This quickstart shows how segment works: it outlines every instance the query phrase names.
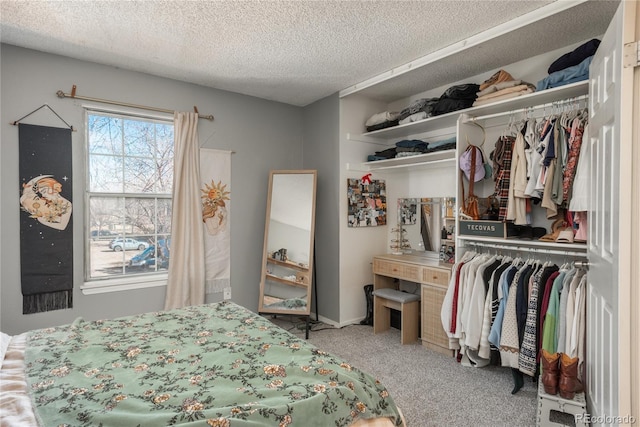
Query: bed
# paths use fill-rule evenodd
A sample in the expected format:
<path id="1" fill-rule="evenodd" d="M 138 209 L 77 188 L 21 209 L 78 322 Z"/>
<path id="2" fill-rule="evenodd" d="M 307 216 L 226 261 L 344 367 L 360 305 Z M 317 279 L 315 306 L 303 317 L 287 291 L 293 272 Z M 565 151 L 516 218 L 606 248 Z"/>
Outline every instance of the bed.
<path id="1" fill-rule="evenodd" d="M 0 373 L 0 408 L 3 426 L 151 426 L 176 425 L 225 427 L 246 426 L 340 426 L 375 427 L 404 425 L 401 413 L 383 385 L 368 374 L 276 326 L 266 319 L 234 303 L 225 302 L 92 322 L 79 319 L 68 325 L 37 330 L 11 337 L 3 335 L 4 351 Z"/>

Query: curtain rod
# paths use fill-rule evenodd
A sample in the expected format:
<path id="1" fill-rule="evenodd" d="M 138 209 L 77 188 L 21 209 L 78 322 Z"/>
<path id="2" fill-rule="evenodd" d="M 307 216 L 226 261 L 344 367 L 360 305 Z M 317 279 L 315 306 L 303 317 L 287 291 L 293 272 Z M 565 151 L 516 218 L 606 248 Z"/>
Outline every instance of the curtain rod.
<path id="1" fill-rule="evenodd" d="M 72 85 L 72 90 L 70 94 L 65 93 L 61 90 L 58 90 L 56 93 L 59 98 L 71 98 L 89 101 L 102 103 L 121 106 L 152 111 L 167 113 L 173 114 L 176 111 L 167 109 L 160 108 L 121 102 L 103 99 L 76 95 L 76 85 Z M 200 115 L 196 106 L 194 106 L 194 110 L 198 115 L 199 118 L 206 119 L 211 121 L 215 120 L 213 115 Z"/>

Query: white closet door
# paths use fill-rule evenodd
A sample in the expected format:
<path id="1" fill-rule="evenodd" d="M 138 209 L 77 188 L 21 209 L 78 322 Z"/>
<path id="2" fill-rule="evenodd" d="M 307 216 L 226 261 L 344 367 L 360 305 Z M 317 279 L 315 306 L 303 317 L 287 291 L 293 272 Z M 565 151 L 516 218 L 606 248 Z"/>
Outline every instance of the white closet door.
<path id="1" fill-rule="evenodd" d="M 599 47 L 590 67 L 590 113 L 589 132 L 591 148 L 591 193 L 592 209 L 589 213 L 589 260 L 591 267 L 588 275 L 587 294 L 587 329 L 586 382 L 588 402 L 593 425 L 615 425 L 620 424 L 615 417 L 629 414 L 629 373 L 630 363 L 628 358 L 630 353 L 628 296 L 630 288 L 628 273 L 628 262 L 629 234 L 626 225 L 630 223 L 630 210 L 626 199 L 630 192 L 629 174 L 631 163 L 625 155 L 631 140 L 626 137 L 630 132 L 631 125 L 628 112 L 632 111 L 632 98 L 628 95 L 633 89 L 632 72 L 622 67 L 622 51 L 631 20 L 627 19 L 633 2 L 622 2 Z"/>

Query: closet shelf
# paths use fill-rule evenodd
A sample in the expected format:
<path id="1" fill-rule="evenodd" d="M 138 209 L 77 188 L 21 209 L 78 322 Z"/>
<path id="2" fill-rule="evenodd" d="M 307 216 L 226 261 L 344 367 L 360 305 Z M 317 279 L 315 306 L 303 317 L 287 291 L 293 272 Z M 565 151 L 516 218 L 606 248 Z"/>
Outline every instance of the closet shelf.
<path id="1" fill-rule="evenodd" d="M 367 162 L 362 163 L 362 170 L 369 171 L 424 166 L 434 166 L 439 164 L 448 165 L 455 161 L 456 153 L 456 149 L 446 150 L 412 156 Z"/>
<path id="2" fill-rule="evenodd" d="M 456 122 L 461 114 L 466 114 L 470 116 L 476 116 L 492 114 L 508 111 L 515 111 L 531 107 L 555 102 L 588 94 L 588 80 L 570 84 L 501 101 L 490 104 L 464 109 L 414 122 L 370 132 L 362 133 L 362 140 L 366 141 L 372 138 L 380 144 L 393 145 L 397 140 L 429 131 L 456 126 Z"/>

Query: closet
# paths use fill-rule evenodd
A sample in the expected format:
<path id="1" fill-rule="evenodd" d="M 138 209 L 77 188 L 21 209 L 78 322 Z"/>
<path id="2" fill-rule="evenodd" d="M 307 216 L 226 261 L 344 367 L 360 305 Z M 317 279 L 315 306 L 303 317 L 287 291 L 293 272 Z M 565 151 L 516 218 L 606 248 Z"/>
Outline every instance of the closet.
<path id="1" fill-rule="evenodd" d="M 620 141 L 631 140 L 632 107 L 620 105 L 629 101 L 632 85 L 633 68 L 623 66 L 622 48 L 634 31 L 623 30 L 637 14 L 635 2 L 574 1 L 552 3 L 508 23 L 489 30 L 340 92 L 340 145 L 341 181 L 371 172 L 373 178 L 387 180 L 387 199 L 390 207 L 400 197 L 440 196 L 456 196 L 458 213 L 462 199 L 458 161 L 469 141 L 474 144 L 486 132 L 484 151 L 489 156 L 501 134 L 512 131 L 509 126 L 530 118 L 542 120 L 551 115 L 560 116 L 571 111 L 588 112 L 591 183 L 589 192 L 588 243 L 514 239 L 460 234 L 459 216 L 456 223 L 456 256 L 459 260 L 466 252 L 500 252 L 505 256 L 549 257 L 560 266 L 577 262 L 590 265 L 586 287 L 587 334 L 586 361 L 586 393 L 591 416 L 631 413 L 630 380 L 624 371 L 632 370 L 629 351 L 630 285 L 628 277 L 631 261 L 625 251 L 631 247 L 630 237 L 623 229 L 631 223 L 631 186 L 620 177 L 632 177 L 630 144 Z M 382 111 L 398 111 L 417 99 L 440 96 L 447 88 L 457 84 L 482 82 L 503 68 L 515 77 L 534 84 L 547 75 L 547 68 L 553 60 L 595 37 L 602 41 L 592 62 L 590 79 L 412 122 L 370 132 L 363 125 L 369 117 Z M 341 226 L 341 253 L 349 253 L 349 264 L 369 265 L 373 256 L 388 252 L 389 233 L 381 229 L 366 233 Z M 367 155 L 393 145 L 400 139 L 421 139 L 428 142 L 451 138 L 457 139 L 456 149 L 402 158 L 369 162 Z M 361 275 L 341 273 L 341 295 L 341 301 L 360 300 L 361 284 L 371 280 L 370 271 L 363 271 Z M 542 211 L 532 212 L 532 226 L 544 227 L 551 234 L 553 221 Z M 488 180 L 479 184 L 475 193 L 486 198 L 493 193 L 495 183 Z M 365 308 L 355 305 L 340 312 L 343 318 L 355 318 Z M 389 225 L 397 219 L 390 208 Z"/>

